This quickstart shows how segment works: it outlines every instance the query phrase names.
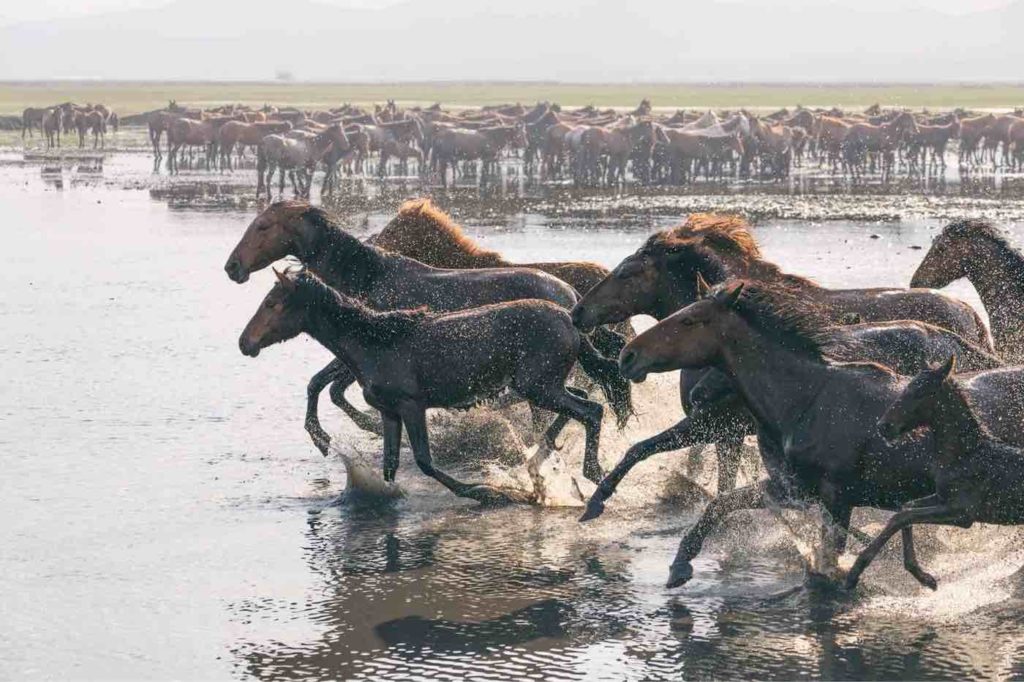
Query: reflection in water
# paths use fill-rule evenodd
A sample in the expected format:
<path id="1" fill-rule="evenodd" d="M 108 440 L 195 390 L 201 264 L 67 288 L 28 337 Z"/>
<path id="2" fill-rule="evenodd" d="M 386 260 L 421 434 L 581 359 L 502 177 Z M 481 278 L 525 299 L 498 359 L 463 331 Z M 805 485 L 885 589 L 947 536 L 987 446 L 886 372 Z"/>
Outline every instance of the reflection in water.
<path id="1" fill-rule="evenodd" d="M 375 507 L 349 500 L 324 508 L 346 481 L 341 462 L 321 459 L 301 427 L 305 381 L 326 362 L 319 346 L 298 341 L 269 350 L 255 362 L 238 354 L 236 336 L 274 278 L 265 271 L 244 287 L 226 281 L 222 262 L 257 209 L 251 171 L 218 175 L 184 169 L 178 177 L 151 176 L 148 157 L 112 154 L 96 178 L 64 167 L 58 193 L 36 167 L 0 163 L 0 181 L 13 189 L 0 207 L 9 230 L 8 294 L 0 303 L 10 343 L 0 345 L 9 377 L 0 390 L 4 458 L 0 567 L 4 627 L 0 635 L 0 678 L 262 678 L 362 678 L 433 677 L 497 679 L 862 678 L 974 678 L 1024 675 L 1019 536 L 985 529 L 922 532 L 920 555 L 942 580 L 939 593 L 924 592 L 903 572 L 897 548 L 883 556 L 854 600 L 806 590 L 769 599 L 803 583 L 802 565 L 786 527 L 768 513 L 737 514 L 707 544 L 693 581 L 680 591 L 663 589 L 667 564 L 695 509 L 659 501 L 687 462 L 686 453 L 665 453 L 638 467 L 599 522 L 581 527 L 575 510 L 510 508 L 484 511 L 449 496 L 405 458 L 398 478 L 408 497 Z M 754 231 L 768 258 L 830 286 L 904 285 L 943 218 L 964 213 L 987 215 L 1010 227 L 1024 220 L 1021 178 L 989 175 L 908 185 L 843 187 L 843 181 L 824 177 L 773 187 L 725 184 L 625 194 L 532 186 L 509 175 L 501 191 L 467 185 L 444 191 L 428 187 L 482 243 L 524 263 L 565 253 L 613 266 L 653 229 L 673 223 L 689 210 L 720 207 L 761 217 Z M 404 197 L 424 190 L 415 180 L 381 182 L 348 179 L 333 204 L 357 235 L 377 230 Z M 610 426 L 602 436 L 603 464 L 610 465 L 631 443 L 679 419 L 674 377 L 652 377 L 638 394 L 639 423 L 620 435 Z M 569 426 L 562 451 L 577 464 L 583 433 Z M 338 443 L 357 441 L 325 403 L 324 420 L 339 427 Z M 457 438 L 448 438 L 452 467 L 461 467 Z M 950 291 L 978 302 L 971 288 L 956 284 Z M 699 483 L 713 487 L 713 456 Z M 854 520 L 871 533 L 879 518 Z M 103 627 L 80 627 L 98 613 Z M 378 456 L 379 440 L 359 449 Z M 436 426 L 456 433 L 450 419 Z"/>

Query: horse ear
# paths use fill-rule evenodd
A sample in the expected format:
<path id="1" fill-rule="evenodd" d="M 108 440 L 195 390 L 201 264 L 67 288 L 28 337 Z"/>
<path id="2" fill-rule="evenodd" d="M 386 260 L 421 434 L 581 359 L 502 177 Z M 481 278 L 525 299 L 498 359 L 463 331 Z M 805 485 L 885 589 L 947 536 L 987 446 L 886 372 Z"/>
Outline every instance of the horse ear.
<path id="1" fill-rule="evenodd" d="M 715 296 L 716 300 L 724 306 L 728 308 L 734 307 L 739 299 L 744 287 L 743 281 L 722 290 Z"/>
<path id="2" fill-rule="evenodd" d="M 947 361 L 940 366 L 938 370 L 942 375 L 944 379 L 955 373 L 957 361 L 955 354 L 952 354 Z"/>
<path id="3" fill-rule="evenodd" d="M 275 268 L 272 268 L 275 275 L 276 275 L 277 279 L 286 291 L 291 292 L 295 290 L 296 286 L 295 281 L 293 280 L 285 274 L 279 271 Z"/>
<path id="4" fill-rule="evenodd" d="M 699 271 L 696 274 L 696 284 L 698 299 L 706 298 L 710 294 L 711 287 Z"/>

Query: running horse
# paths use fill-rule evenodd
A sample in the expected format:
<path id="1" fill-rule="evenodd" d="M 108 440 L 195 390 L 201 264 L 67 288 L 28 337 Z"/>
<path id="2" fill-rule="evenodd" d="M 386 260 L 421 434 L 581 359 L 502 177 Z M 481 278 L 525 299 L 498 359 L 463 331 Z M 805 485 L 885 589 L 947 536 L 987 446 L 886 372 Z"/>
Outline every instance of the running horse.
<path id="1" fill-rule="evenodd" d="M 989 317 L 990 326 L 996 349 L 1012 364 L 1024 363 L 1024 256 L 989 222 L 977 219 L 965 219 L 949 223 L 937 237 L 911 279 L 911 286 L 938 289 L 965 277 L 976 289 Z"/>
<path id="2" fill-rule="evenodd" d="M 635 315 L 646 314 L 661 320 L 698 299 L 698 276 L 714 285 L 738 277 L 790 287 L 808 301 L 823 307 L 834 324 L 862 321 L 921 320 L 950 330 L 986 350 L 993 350 L 987 330 L 975 311 L 964 303 L 929 290 L 884 288 L 868 289 L 826 289 L 803 277 L 785 273 L 776 265 L 764 260 L 747 223 L 739 217 L 711 214 L 694 214 L 681 226 L 652 235 L 640 249 L 617 266 L 608 277 L 586 294 L 572 311 L 574 322 L 583 330 L 626 320 Z M 720 416 L 720 438 L 716 438 L 719 464 L 719 493 L 733 488 L 743 437 L 755 430 L 749 416 L 742 409 L 724 410 Z M 626 456 L 640 461 L 658 452 L 672 450 L 689 441 L 690 423 L 685 419 L 669 429 L 634 446 Z M 689 392 L 704 375 L 706 370 L 682 372 L 680 379 L 680 397 L 684 411 L 690 412 Z M 615 485 L 599 486 L 597 500 L 611 495 Z"/>
<path id="3" fill-rule="evenodd" d="M 895 510 L 907 502 L 929 495 L 936 489 L 932 466 L 936 453 L 935 440 L 925 436 L 891 443 L 879 434 L 875 424 L 908 383 L 888 368 L 871 362 L 837 362 L 835 358 L 858 358 L 858 350 L 841 337 L 838 343 L 826 310 L 791 288 L 763 281 L 733 280 L 710 290 L 704 297 L 658 323 L 632 341 L 620 356 L 621 371 L 633 381 L 642 381 L 649 373 L 712 367 L 727 375 L 758 426 L 758 439 L 769 480 L 720 496 L 712 501 L 681 542 L 670 572 L 669 587 L 681 585 L 693 576 L 691 561 L 699 552 L 706 536 L 725 516 L 739 509 L 760 508 L 773 501 L 783 506 L 801 507 L 810 501 L 821 505 L 827 521 L 822 538 L 828 561 L 826 574 L 837 570 L 835 560 L 845 547 L 853 507 L 863 506 Z M 1024 411 L 1024 368 L 1002 368 L 975 373 L 965 389 L 984 422 L 996 436 L 1016 445 L 1024 444 L 1024 434 L 1019 427 Z M 917 565 L 910 528 L 904 531 L 904 563 L 919 582 L 934 589 L 936 581 Z"/>
<path id="4" fill-rule="evenodd" d="M 568 284 L 546 273 L 524 268 L 492 268 L 473 270 L 438 269 L 360 241 L 343 230 L 335 219 L 323 209 L 302 201 L 281 201 L 271 205 L 254 219 L 224 265 L 229 278 L 238 283 L 246 282 L 251 272 L 258 271 L 287 256 L 294 256 L 331 286 L 346 295 L 360 300 L 376 310 L 410 309 L 426 306 L 435 312 L 450 312 L 491 304 L 530 298 L 548 301 L 569 311 L 579 296 Z M 356 379 L 343 362 L 335 361 L 316 374 L 308 384 L 306 428 L 317 447 L 326 455 L 330 439 L 319 423 L 317 407 L 320 392 L 329 384 L 331 399 L 362 429 L 375 430 L 372 420 L 345 400 L 344 392 Z M 614 362 L 607 361 L 601 384 L 621 426 L 632 412 L 629 384 L 618 375 Z"/>
<path id="5" fill-rule="evenodd" d="M 426 415 L 427 408 L 470 406 L 510 388 L 534 405 L 560 415 L 547 431 L 546 442 L 552 447 L 569 418 L 580 422 L 586 430 L 584 473 L 593 480 L 599 472 L 598 450 L 603 408 L 564 384 L 577 359 L 586 370 L 602 366 L 603 360 L 575 328 L 564 308 L 543 300 L 516 300 L 450 313 L 431 313 L 426 310 L 377 312 L 333 289 L 310 272 L 281 275 L 241 335 L 239 345 L 244 354 L 255 357 L 263 347 L 307 333 L 343 361 L 357 377 L 368 403 L 382 413 L 384 440 L 384 480 L 393 482 L 397 470 L 402 427 L 406 428 L 418 466 L 457 495 L 485 502 L 508 501 L 507 495 L 487 486 L 463 484 L 433 466 L 430 454 Z"/>

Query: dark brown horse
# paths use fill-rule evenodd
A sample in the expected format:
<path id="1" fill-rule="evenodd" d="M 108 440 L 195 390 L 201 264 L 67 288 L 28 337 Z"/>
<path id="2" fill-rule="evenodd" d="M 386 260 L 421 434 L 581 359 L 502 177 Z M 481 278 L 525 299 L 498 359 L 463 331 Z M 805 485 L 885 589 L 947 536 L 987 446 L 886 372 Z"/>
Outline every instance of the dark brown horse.
<path id="1" fill-rule="evenodd" d="M 698 274 L 713 285 L 734 278 L 747 278 L 791 287 L 808 301 L 822 306 L 835 324 L 859 321 L 921 320 L 953 331 L 988 351 L 992 349 L 986 328 L 975 312 L 966 304 L 927 290 L 877 289 L 836 290 L 823 288 L 804 278 L 782 272 L 776 265 L 764 260 L 746 222 L 737 217 L 695 213 L 683 226 L 651 236 L 642 248 L 619 264 L 612 274 L 584 296 L 573 311 L 573 319 L 583 330 L 624 320 L 634 315 L 647 314 L 660 320 L 697 300 Z M 733 488 L 742 436 L 754 430 L 748 415 L 723 410 L 721 414 L 721 437 L 718 441 L 720 493 Z M 689 438 L 685 421 L 639 444 L 643 457 L 675 448 L 682 437 Z M 690 389 L 703 377 L 703 371 L 681 373 L 680 390 L 683 407 L 688 413 Z"/>
<path id="2" fill-rule="evenodd" d="M 550 447 L 569 418 L 580 422 L 586 430 L 584 474 L 593 481 L 600 477 L 598 450 L 603 407 L 566 388 L 566 378 L 578 359 L 585 368 L 603 363 L 593 348 L 578 334 L 564 308 L 545 301 L 525 300 L 502 303 L 446 314 L 433 314 L 424 310 L 376 312 L 331 288 L 310 272 L 290 276 L 278 274 L 279 279 L 239 338 L 241 352 L 255 357 L 263 347 L 307 333 L 342 360 L 355 375 L 369 404 L 381 412 L 384 424 L 384 479 L 393 482 L 397 469 L 402 426 L 406 428 L 419 468 L 458 495 L 487 502 L 506 499 L 502 494 L 485 486 L 463 484 L 432 466 L 425 413 L 428 408 L 470 406 L 510 388 L 535 406 L 552 411 L 560 416 L 547 431 L 546 440 Z"/>
<path id="3" fill-rule="evenodd" d="M 950 357 L 957 358 L 961 366 L 969 371 L 998 368 L 1004 364 L 1002 360 L 948 330 L 925 323 L 905 320 L 901 321 L 854 324 L 834 327 L 832 331 L 835 347 L 857 349 L 851 356 L 859 360 L 877 362 L 891 368 L 899 374 L 911 375 L 934 363 Z M 704 445 L 723 438 L 722 428 L 732 429 L 732 439 L 745 438 L 751 425 L 741 417 L 731 421 L 722 419 L 723 415 L 742 412 L 742 403 L 731 380 L 721 372 L 713 371 L 706 374 L 689 392 L 690 408 L 685 419 L 668 431 L 636 444 L 629 448 L 591 497 L 581 521 L 592 520 L 603 513 L 606 501 L 616 492 L 618 486 L 634 467 L 658 451 Z M 727 473 L 723 476 L 735 478 L 736 461 L 720 463 Z"/>
<path id="4" fill-rule="evenodd" d="M 935 239 L 930 249 L 912 277 L 911 286 L 938 289 L 962 278 L 967 278 L 976 289 L 987 311 L 996 347 L 1000 354 L 1010 362 L 1016 364 L 1024 362 L 1024 256 L 991 224 L 982 220 L 967 219 L 949 223 Z"/>
<path id="5" fill-rule="evenodd" d="M 934 442 L 925 436 L 890 444 L 877 433 L 876 422 L 908 382 L 882 365 L 860 362 L 836 363 L 832 357 L 857 356 L 857 349 L 837 343 L 825 308 L 808 303 L 799 293 L 780 285 L 740 280 L 718 286 L 704 298 L 664 320 L 632 341 L 619 357 L 623 374 L 638 382 L 652 372 L 714 367 L 729 376 L 758 425 L 758 439 L 770 481 L 715 498 L 681 543 L 670 573 L 669 586 L 681 585 L 692 577 L 691 561 L 699 552 L 705 537 L 724 516 L 740 508 L 757 508 L 772 498 L 784 506 L 814 501 L 820 504 L 830 521 L 822 537 L 834 571 L 837 554 L 844 549 L 852 510 L 859 505 L 894 510 L 935 490 L 931 464 L 935 454 Z M 1013 368 L 979 373 L 968 389 L 984 422 L 1000 437 L 1019 445 L 1024 441 L 1019 425 L 1024 414 L 1024 370 Z M 934 588 L 935 580 L 917 566 L 909 527 L 904 534 L 905 565 L 921 583 Z"/>
<path id="6" fill-rule="evenodd" d="M 361 242 L 344 231 L 326 211 L 302 201 L 283 201 L 271 205 L 252 222 L 228 259 L 224 269 L 234 282 L 245 282 L 253 271 L 262 269 L 287 256 L 295 256 L 333 287 L 379 310 L 405 309 L 426 306 L 436 312 L 453 311 L 500 302 L 531 298 L 548 301 L 569 310 L 578 299 L 576 292 L 562 281 L 548 274 L 525 268 L 493 268 L 474 270 L 436 269 L 414 260 Z M 344 391 L 356 379 L 341 362 L 334 362 L 313 377 L 309 385 L 306 427 L 317 446 L 325 453 L 329 438 L 319 423 L 317 405 L 320 392 L 333 381 L 330 398 L 363 429 L 372 429 L 372 422 L 344 399 Z M 618 376 L 611 361 L 602 381 L 621 424 L 632 412 L 628 384 Z"/>
<path id="7" fill-rule="evenodd" d="M 996 439 L 973 409 L 969 390 L 952 375 L 957 363 L 953 356 L 947 363 L 923 371 L 911 381 L 878 421 L 879 432 L 887 439 L 895 440 L 905 433 L 921 427 L 930 427 L 934 435 L 936 454 L 933 469 L 935 493 L 909 502 L 892 517 L 882 531 L 858 557 L 846 579 L 847 588 L 855 587 L 861 575 L 893 535 L 916 524 L 939 524 L 970 528 L 975 522 L 1017 526 L 1024 523 L 1024 449 Z"/>

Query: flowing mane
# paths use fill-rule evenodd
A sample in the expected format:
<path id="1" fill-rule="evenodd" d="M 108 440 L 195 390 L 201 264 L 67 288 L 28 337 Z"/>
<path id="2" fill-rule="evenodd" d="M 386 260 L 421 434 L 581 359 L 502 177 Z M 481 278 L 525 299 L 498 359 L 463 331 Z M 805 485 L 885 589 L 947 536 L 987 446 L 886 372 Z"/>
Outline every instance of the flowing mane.
<path id="1" fill-rule="evenodd" d="M 395 216 L 378 234 L 371 238 L 371 242 L 378 247 L 397 252 L 436 267 L 464 268 L 471 267 L 499 266 L 507 264 L 499 253 L 478 246 L 450 216 L 440 209 L 428 197 L 406 201 Z"/>
<path id="2" fill-rule="evenodd" d="M 334 327 L 368 344 L 381 345 L 391 343 L 411 333 L 418 325 L 435 316 L 424 307 L 411 310 L 376 311 L 330 287 L 312 272 L 304 270 L 293 276 L 300 304 L 323 311 Z"/>
<path id="3" fill-rule="evenodd" d="M 997 228 L 990 222 L 983 219 L 970 218 L 953 221 L 942 230 L 942 236 L 947 237 L 969 239 L 979 237 L 986 239 L 997 245 L 1000 249 L 1009 251 L 1024 259 L 1019 252 L 1008 240 L 1004 233 Z"/>
<path id="4" fill-rule="evenodd" d="M 855 361 L 860 355 L 860 345 L 845 335 L 837 334 L 837 330 L 822 307 L 809 302 L 794 289 L 782 284 L 753 280 L 739 280 L 744 286 L 733 308 L 748 324 L 789 350 L 804 354 L 825 362 L 836 360 L 853 364 L 881 366 L 874 363 L 864 363 Z M 734 280 L 713 288 L 715 293 L 734 285 Z"/>
<path id="5" fill-rule="evenodd" d="M 693 214 L 682 224 L 672 229 L 656 233 L 649 238 L 641 250 L 650 253 L 678 253 L 689 252 L 698 264 L 698 269 L 707 276 L 723 279 L 736 278 L 751 278 L 798 287 L 817 287 L 811 280 L 782 272 L 778 266 L 764 259 L 746 221 L 738 215 L 707 213 Z"/>

